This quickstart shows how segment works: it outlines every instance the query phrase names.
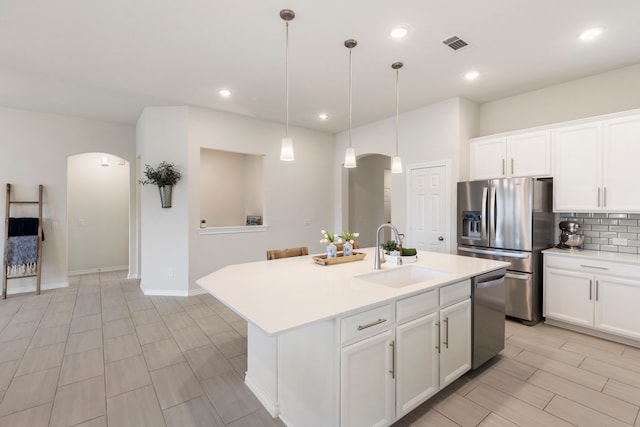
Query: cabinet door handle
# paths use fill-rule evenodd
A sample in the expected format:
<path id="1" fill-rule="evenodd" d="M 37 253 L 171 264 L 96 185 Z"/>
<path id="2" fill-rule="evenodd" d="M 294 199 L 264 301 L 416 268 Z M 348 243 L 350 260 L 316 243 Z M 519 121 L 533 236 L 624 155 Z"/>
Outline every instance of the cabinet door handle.
<path id="1" fill-rule="evenodd" d="M 359 331 L 366 329 L 387 321 L 386 319 L 379 318 L 379 319 L 370 323 L 363 325 L 359 325 L 357 329 Z"/>
<path id="2" fill-rule="evenodd" d="M 391 372 L 392 379 L 395 379 L 395 342 L 393 341 L 392 340 L 390 344 L 392 355 L 391 368 L 389 371 L 390 374 Z"/>
<path id="3" fill-rule="evenodd" d="M 506 173 L 506 163 L 505 159 L 502 159 L 502 174 L 505 175 Z"/>
<path id="4" fill-rule="evenodd" d="M 603 187 L 603 207 L 606 207 L 607 203 L 606 191 L 606 187 Z"/>
<path id="5" fill-rule="evenodd" d="M 589 265 L 580 265 L 580 267 L 587 268 L 597 269 L 602 270 L 608 270 L 608 268 L 604 267 L 593 266 Z"/>
<path id="6" fill-rule="evenodd" d="M 449 334 L 449 324 L 448 317 L 444 319 L 445 329 L 445 339 L 443 342 L 443 343 L 448 350 L 449 346 L 448 348 Z"/>
<path id="7" fill-rule="evenodd" d="M 597 206 L 600 207 L 601 205 L 601 191 L 600 187 L 598 187 L 597 200 Z"/>
<path id="8" fill-rule="evenodd" d="M 437 341 L 436 348 L 438 351 L 439 354 L 441 351 L 440 341 L 441 339 L 440 326 L 440 322 L 436 322 L 435 324 L 437 329 L 438 335 Z"/>
<path id="9" fill-rule="evenodd" d="M 596 287 L 595 296 L 595 300 L 598 301 L 599 297 L 599 282 L 596 278 Z"/>
<path id="10" fill-rule="evenodd" d="M 511 173 L 513 176 L 514 172 L 514 160 L 515 159 L 511 158 Z"/>
<path id="11" fill-rule="evenodd" d="M 589 285 L 589 299 L 591 302 L 592 298 L 592 280 L 590 280 Z"/>

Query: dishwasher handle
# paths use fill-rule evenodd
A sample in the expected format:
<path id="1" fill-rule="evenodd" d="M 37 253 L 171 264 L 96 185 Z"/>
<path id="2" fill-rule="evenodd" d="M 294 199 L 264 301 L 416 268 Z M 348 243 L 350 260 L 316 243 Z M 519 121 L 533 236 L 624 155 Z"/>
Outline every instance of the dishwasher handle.
<path id="1" fill-rule="evenodd" d="M 504 280 L 505 279 L 505 275 L 503 275 L 497 278 L 493 278 L 492 280 L 480 281 L 475 283 L 475 288 L 477 289 L 481 289 L 501 284 Z"/>

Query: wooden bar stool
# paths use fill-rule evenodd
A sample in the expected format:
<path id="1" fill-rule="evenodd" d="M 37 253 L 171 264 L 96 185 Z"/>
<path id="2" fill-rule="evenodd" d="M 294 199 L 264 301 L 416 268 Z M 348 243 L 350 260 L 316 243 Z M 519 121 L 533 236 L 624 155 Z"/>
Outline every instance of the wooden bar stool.
<path id="1" fill-rule="evenodd" d="M 302 256 L 305 256 L 309 254 L 308 247 L 302 246 L 303 247 L 298 247 L 282 249 L 277 249 L 267 250 L 267 260 L 271 260 L 283 258 Z"/>

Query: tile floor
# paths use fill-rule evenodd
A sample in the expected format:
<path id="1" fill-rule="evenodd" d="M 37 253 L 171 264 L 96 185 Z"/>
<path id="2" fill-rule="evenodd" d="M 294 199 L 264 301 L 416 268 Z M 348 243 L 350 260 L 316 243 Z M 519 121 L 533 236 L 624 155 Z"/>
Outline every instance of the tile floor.
<path id="1" fill-rule="evenodd" d="M 240 318 L 208 294 L 185 298 L 143 296 L 136 280 L 125 280 L 125 273 L 102 273 L 77 277 L 69 288 L 45 292 L 39 296 L 31 294 L 10 297 L 0 303 L 0 427 L 77 426 L 174 426 L 283 427 L 282 422 L 271 418 L 242 382 L 246 363 L 246 326 Z M 531 328 L 508 321 L 506 349 L 483 369 L 470 373 L 396 423 L 393 427 L 452 426 L 640 426 L 640 349 L 590 337 L 541 324 Z"/>

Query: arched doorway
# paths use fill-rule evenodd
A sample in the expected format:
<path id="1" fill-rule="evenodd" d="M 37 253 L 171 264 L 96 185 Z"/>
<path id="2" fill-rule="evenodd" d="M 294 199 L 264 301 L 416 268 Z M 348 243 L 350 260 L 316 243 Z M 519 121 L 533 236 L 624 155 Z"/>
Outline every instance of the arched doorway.
<path id="1" fill-rule="evenodd" d="M 129 259 L 129 229 L 130 167 L 129 162 L 112 154 L 102 153 L 84 153 L 67 157 L 67 236 L 68 270 L 70 275 L 84 274 L 103 271 L 115 271 L 128 269 Z"/>
<path id="2" fill-rule="evenodd" d="M 359 242 L 362 247 L 375 246 L 377 228 L 383 223 L 391 222 L 390 200 L 391 196 L 390 175 L 390 156 L 375 154 L 370 154 L 357 159 L 357 167 L 348 171 L 348 231 L 360 233 Z M 384 239 L 388 239 L 389 235 L 387 228 Z"/>

